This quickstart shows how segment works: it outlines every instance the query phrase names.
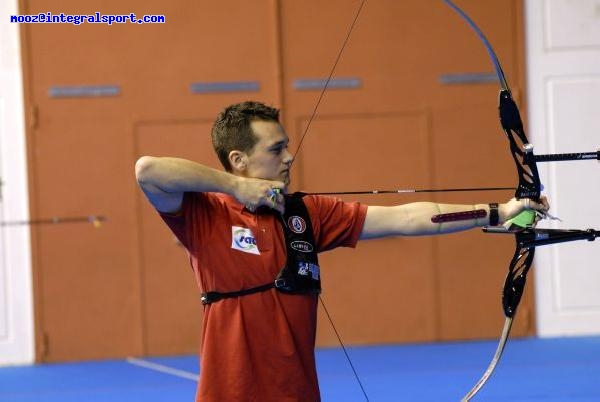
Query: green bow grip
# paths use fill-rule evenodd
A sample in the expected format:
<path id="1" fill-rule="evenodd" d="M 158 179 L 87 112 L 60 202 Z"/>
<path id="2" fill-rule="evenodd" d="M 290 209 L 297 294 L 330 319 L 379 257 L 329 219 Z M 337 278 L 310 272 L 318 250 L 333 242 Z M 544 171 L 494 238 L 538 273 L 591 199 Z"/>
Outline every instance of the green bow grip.
<path id="1" fill-rule="evenodd" d="M 536 217 L 536 212 L 533 210 L 525 210 L 516 216 L 510 219 L 504 223 L 503 227 L 510 228 L 516 226 L 524 229 L 530 227 L 534 224 Z"/>

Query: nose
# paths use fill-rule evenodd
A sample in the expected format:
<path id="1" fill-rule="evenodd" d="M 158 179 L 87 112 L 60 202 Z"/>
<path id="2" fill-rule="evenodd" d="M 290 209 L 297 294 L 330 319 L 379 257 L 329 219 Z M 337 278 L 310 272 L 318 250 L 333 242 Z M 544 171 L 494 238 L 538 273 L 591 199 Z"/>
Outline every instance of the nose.
<path id="1" fill-rule="evenodd" d="M 288 151 L 290 150 L 286 149 L 284 150 L 283 159 L 283 163 L 289 166 L 292 164 L 293 160 L 293 155 Z"/>

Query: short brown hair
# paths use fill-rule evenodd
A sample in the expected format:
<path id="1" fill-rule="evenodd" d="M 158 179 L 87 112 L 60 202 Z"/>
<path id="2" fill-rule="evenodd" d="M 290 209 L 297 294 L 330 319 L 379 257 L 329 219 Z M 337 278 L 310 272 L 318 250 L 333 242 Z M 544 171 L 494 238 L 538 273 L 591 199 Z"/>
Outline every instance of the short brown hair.
<path id="1" fill-rule="evenodd" d="M 249 152 L 254 146 L 258 140 L 254 134 L 250 125 L 252 121 L 270 121 L 279 123 L 279 110 L 259 102 L 251 101 L 246 101 L 228 106 L 218 115 L 213 126 L 211 135 L 214 149 L 219 159 L 226 171 L 231 172 L 232 168 L 229 158 L 229 153 L 234 150 L 238 150 L 244 152 Z"/>

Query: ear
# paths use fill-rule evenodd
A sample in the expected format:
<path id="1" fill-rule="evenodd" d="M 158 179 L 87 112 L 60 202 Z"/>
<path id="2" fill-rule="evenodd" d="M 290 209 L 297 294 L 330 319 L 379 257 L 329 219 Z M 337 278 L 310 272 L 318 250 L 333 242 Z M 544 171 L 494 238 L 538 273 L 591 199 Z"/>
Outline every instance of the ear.
<path id="1" fill-rule="evenodd" d="M 246 169 L 247 163 L 247 157 L 246 153 L 236 150 L 234 150 L 229 153 L 229 160 L 233 171 L 243 171 Z"/>

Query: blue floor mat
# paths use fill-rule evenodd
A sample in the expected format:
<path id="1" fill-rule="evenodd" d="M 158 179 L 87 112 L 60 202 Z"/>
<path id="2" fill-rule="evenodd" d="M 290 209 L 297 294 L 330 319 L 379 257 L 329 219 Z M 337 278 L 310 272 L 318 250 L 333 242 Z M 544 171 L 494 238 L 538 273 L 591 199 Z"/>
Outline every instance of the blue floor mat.
<path id="1" fill-rule="evenodd" d="M 124 360 L 55 364 L 0 368 L 0 402 L 44 402 L 125 402 L 193 401 L 196 387 L 195 378 L 199 370 L 197 357 L 193 356 L 145 358 L 138 362 Z M 496 346 L 495 341 L 359 347 L 347 348 L 350 356 L 371 402 L 426 401 L 458 401 L 481 376 L 493 354 Z M 570 401 L 583 402 L 600 401 L 600 337 L 577 337 L 544 339 L 535 338 L 510 340 L 498 368 L 492 377 L 474 400 L 489 401 Z M 341 348 L 317 349 L 317 362 L 323 402 L 342 402 L 366 401 Z"/>

